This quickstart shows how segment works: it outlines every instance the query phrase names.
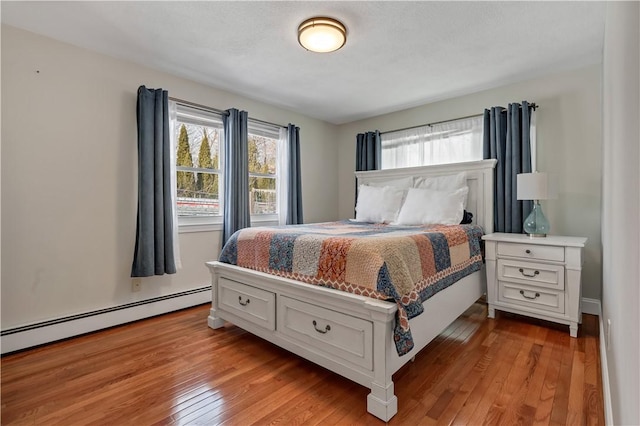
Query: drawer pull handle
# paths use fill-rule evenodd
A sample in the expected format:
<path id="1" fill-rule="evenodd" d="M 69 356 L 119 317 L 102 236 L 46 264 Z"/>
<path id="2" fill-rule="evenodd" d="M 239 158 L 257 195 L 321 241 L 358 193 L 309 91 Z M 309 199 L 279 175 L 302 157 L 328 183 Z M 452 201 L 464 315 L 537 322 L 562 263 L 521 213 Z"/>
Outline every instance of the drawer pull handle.
<path id="1" fill-rule="evenodd" d="M 242 299 L 242 298 L 243 297 L 239 296 L 238 301 L 239 304 L 243 306 L 247 306 L 250 303 L 250 299 L 247 298 L 245 303 L 244 301 L 243 303 Z"/>
<path id="2" fill-rule="evenodd" d="M 320 333 L 322 334 L 326 334 L 327 332 L 331 330 L 331 329 L 330 325 L 326 325 L 324 330 L 318 328 L 317 325 L 317 323 L 314 319 L 313 322 L 312 321 L 315 330 Z"/>
<path id="3" fill-rule="evenodd" d="M 531 297 L 526 295 L 524 291 L 525 290 L 520 290 L 520 294 L 527 299 L 534 300 L 539 297 L 540 297 L 540 294 L 536 292 L 535 295 L 536 296 Z"/>
<path id="4" fill-rule="evenodd" d="M 529 249 L 528 249 L 524 251 L 526 252 L 524 253 L 531 254 L 531 250 Z"/>
<path id="5" fill-rule="evenodd" d="M 522 275 L 526 277 L 534 277 L 538 275 L 539 275 L 540 272 L 537 270 L 535 270 L 533 274 L 529 274 L 525 273 L 523 268 L 519 268 L 519 273 L 520 271 Z"/>

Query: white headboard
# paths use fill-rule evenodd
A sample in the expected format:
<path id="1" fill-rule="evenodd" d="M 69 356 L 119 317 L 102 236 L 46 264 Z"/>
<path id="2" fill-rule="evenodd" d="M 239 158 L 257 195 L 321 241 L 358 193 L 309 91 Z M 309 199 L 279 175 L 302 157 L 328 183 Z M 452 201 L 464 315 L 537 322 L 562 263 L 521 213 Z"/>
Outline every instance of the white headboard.
<path id="1" fill-rule="evenodd" d="M 357 185 L 373 183 L 382 184 L 389 181 L 407 177 L 430 177 L 454 174 L 464 171 L 466 172 L 469 191 L 466 210 L 473 214 L 473 223 L 481 226 L 487 234 L 493 232 L 494 216 L 493 212 L 494 196 L 494 169 L 497 162 L 496 159 L 478 161 L 406 168 L 355 172 L 357 180 Z"/>

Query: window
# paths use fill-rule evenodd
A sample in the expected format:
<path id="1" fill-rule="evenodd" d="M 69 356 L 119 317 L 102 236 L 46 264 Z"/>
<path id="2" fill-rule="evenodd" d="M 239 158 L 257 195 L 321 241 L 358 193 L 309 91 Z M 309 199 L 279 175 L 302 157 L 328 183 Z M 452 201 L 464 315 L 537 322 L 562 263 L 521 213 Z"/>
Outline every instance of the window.
<path id="1" fill-rule="evenodd" d="M 222 188 L 221 181 L 221 161 L 222 123 L 220 115 L 212 113 L 206 111 L 177 104 L 176 113 L 175 137 L 176 165 L 176 204 L 178 217 L 210 217 L 221 216 L 222 212 L 221 201 Z"/>
<path id="2" fill-rule="evenodd" d="M 483 152 L 482 146 L 483 132 L 483 116 L 477 116 L 390 132 L 383 133 L 381 137 L 382 153 L 381 168 L 386 169 L 482 160 Z"/>
<path id="3" fill-rule="evenodd" d="M 258 220 L 277 220 L 278 209 L 277 190 L 277 184 L 278 172 L 277 167 L 279 131 L 279 127 L 259 122 L 249 119 L 248 134 L 250 209 L 252 215 Z"/>
<path id="4" fill-rule="evenodd" d="M 210 229 L 207 225 L 221 223 L 223 211 L 223 178 L 224 160 L 223 125 L 221 115 L 216 112 L 171 101 L 173 137 L 176 171 L 176 208 L 179 226 L 204 225 L 206 230 Z M 280 127 L 249 118 L 248 132 L 249 196 L 252 222 L 277 222 L 279 213 L 277 188 L 280 173 L 278 169 L 278 151 L 280 136 Z"/>

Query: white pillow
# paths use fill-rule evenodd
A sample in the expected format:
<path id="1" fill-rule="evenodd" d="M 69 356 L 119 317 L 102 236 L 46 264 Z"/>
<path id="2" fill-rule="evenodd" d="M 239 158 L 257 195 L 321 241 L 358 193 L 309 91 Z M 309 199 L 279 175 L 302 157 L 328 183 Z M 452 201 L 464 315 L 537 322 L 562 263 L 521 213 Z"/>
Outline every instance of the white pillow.
<path id="1" fill-rule="evenodd" d="M 466 172 L 462 172 L 452 175 L 448 175 L 433 177 L 424 177 L 416 178 L 414 185 L 415 188 L 426 188 L 441 191 L 453 192 L 467 186 Z M 466 208 L 467 201 L 466 196 L 463 203 L 463 208 Z"/>
<path id="2" fill-rule="evenodd" d="M 454 191 L 463 188 L 467 186 L 466 173 L 461 171 L 460 173 L 453 175 L 448 175 L 432 177 L 420 177 L 415 180 L 413 187 L 418 188 L 426 188 L 441 191 Z"/>
<path id="3" fill-rule="evenodd" d="M 399 188 L 406 189 L 410 188 L 414 186 L 414 177 L 406 177 L 404 178 L 398 178 L 390 180 L 387 180 L 383 182 L 369 182 L 368 185 L 373 186 L 379 187 L 384 186 L 389 186 Z"/>
<path id="4" fill-rule="evenodd" d="M 388 223 L 395 220 L 401 207 L 405 191 L 402 189 L 389 186 L 379 187 L 360 185 L 356 205 L 356 221 L 363 222 Z"/>
<path id="5" fill-rule="evenodd" d="M 396 224 L 401 225 L 419 225 L 442 224 L 449 225 L 460 224 L 463 218 L 464 204 L 469 190 L 466 186 L 453 192 L 441 191 L 430 189 L 413 188 L 409 189 L 406 198 L 398 215 Z"/>

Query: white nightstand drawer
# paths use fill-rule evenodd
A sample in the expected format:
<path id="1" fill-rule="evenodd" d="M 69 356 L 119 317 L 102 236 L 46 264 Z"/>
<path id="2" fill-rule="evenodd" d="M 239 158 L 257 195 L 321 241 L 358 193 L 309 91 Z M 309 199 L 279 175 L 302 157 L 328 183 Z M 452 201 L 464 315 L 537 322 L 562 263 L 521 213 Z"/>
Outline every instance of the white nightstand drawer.
<path id="1" fill-rule="evenodd" d="M 514 260 L 506 259 L 499 259 L 497 262 L 497 268 L 498 280 L 510 281 L 527 285 L 532 285 L 559 290 L 564 290 L 564 269 L 563 265 L 556 265 Z"/>
<path id="2" fill-rule="evenodd" d="M 278 296 L 278 331 L 298 341 L 302 342 L 311 350 L 321 351 L 327 356 L 348 361 L 353 364 L 363 367 L 369 370 L 373 370 L 373 355 L 371 350 L 373 335 L 373 324 L 368 321 L 284 296 Z"/>
<path id="3" fill-rule="evenodd" d="M 558 313 L 565 313 L 565 293 L 548 289 L 517 285 L 512 283 L 498 281 L 498 300 L 503 303 L 529 307 L 536 310 L 540 309 Z"/>
<path id="4" fill-rule="evenodd" d="M 508 256 L 517 257 L 535 260 L 545 260 L 563 262 L 564 260 L 564 247 L 539 245 L 519 243 L 513 243 L 499 242 L 497 245 L 497 254 L 500 256 Z"/>
<path id="5" fill-rule="evenodd" d="M 271 331 L 275 330 L 275 294 L 273 293 L 224 278 L 220 278 L 218 285 L 218 304 L 220 309 L 229 312 L 255 324 L 262 326 Z"/>

